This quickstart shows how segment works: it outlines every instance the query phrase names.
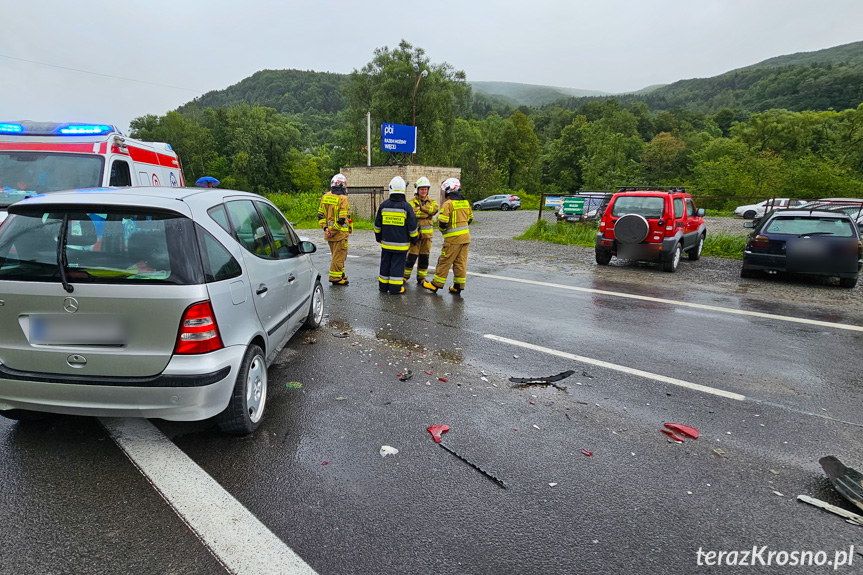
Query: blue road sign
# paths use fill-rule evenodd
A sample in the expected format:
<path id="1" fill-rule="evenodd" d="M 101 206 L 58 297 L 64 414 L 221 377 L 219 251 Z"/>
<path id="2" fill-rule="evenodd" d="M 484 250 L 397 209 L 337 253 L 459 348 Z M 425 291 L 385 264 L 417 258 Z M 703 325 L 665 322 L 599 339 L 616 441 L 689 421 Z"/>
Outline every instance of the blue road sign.
<path id="1" fill-rule="evenodd" d="M 382 150 L 390 152 L 416 153 L 416 149 L 417 131 L 415 126 L 382 123 Z"/>

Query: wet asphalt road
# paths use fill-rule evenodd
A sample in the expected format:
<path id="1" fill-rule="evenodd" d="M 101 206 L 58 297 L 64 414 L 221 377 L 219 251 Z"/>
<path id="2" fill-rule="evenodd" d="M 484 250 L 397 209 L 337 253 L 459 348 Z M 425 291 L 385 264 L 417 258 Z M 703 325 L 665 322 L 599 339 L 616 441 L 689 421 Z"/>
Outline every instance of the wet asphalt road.
<path id="1" fill-rule="evenodd" d="M 346 288 L 327 288 L 328 325 L 296 336 L 270 369 L 269 401 L 263 425 L 251 438 L 229 438 L 218 433 L 211 423 L 156 423 L 175 443 L 319 573 L 643 573 L 742 572 L 748 569 L 697 567 L 695 550 L 740 550 L 765 545 L 774 550 L 834 551 L 863 543 L 860 528 L 793 500 L 801 492 L 852 509 L 831 490 L 816 460 L 830 453 L 861 470 L 861 332 L 741 315 L 470 275 L 464 297 L 424 293 L 411 283 L 405 296 L 383 296 L 376 291 L 377 253 L 367 234 L 358 234 L 347 267 L 353 284 Z M 0 573 L 222 573 L 226 572 L 119 450 L 95 419 L 62 417 L 35 426 L 0 420 L 0 511 Z M 746 283 L 745 291 L 717 290 L 716 282 L 690 283 L 649 268 L 554 271 L 554 262 L 504 264 L 478 241 L 469 263 L 472 272 L 863 326 L 859 304 L 847 306 L 848 292 L 802 285 L 791 290 L 820 292 L 817 307 L 797 296 L 775 301 L 770 285 Z M 490 334 L 744 395 L 743 402 L 491 340 Z M 443 442 L 510 485 L 504 489 L 433 443 L 425 429 L 434 423 L 452 426 Z M 569 369 L 577 372 L 555 387 L 512 388 L 507 377 L 549 375 Z M 658 431 L 667 420 L 698 427 L 701 438 L 676 445 Z M 833 569 L 760 567 L 755 572 L 825 572 Z M 383 459 L 378 452 L 383 444 L 400 450 Z M 328 254 L 315 254 L 320 270 L 327 270 Z M 397 377 L 408 368 L 414 376 L 405 383 Z"/>

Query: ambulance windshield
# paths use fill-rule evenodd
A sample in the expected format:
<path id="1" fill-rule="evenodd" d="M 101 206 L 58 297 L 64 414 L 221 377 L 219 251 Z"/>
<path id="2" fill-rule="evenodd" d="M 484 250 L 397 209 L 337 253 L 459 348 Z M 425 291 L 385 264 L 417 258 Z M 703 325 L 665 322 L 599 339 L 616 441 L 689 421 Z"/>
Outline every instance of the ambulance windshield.
<path id="1" fill-rule="evenodd" d="M 0 207 L 5 207 L 28 197 L 43 193 L 80 188 L 98 187 L 101 183 L 104 160 L 101 156 L 91 155 L 20 151 L 0 151 Z"/>

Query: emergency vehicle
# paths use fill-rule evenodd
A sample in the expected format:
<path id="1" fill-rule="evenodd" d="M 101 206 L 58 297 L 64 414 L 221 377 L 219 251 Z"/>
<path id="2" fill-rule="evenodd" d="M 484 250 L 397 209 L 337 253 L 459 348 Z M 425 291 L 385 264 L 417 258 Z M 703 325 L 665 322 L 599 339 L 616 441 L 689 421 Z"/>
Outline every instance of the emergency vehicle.
<path id="1" fill-rule="evenodd" d="M 184 186 L 185 182 L 178 156 L 168 143 L 144 142 L 126 137 L 115 126 L 99 124 L 59 123 L 20 121 L 0 123 L 0 223 L 5 219 L 7 206 L 25 198 L 44 193 L 80 188 L 147 186 Z"/>

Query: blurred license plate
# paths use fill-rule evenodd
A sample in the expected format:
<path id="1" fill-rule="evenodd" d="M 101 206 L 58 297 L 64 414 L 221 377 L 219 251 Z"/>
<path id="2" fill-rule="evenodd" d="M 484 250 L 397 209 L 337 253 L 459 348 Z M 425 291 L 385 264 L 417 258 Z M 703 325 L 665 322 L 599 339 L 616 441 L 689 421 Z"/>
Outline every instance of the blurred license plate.
<path id="1" fill-rule="evenodd" d="M 122 345 L 126 343 L 127 337 L 127 328 L 116 318 L 108 316 L 104 317 L 96 316 L 31 316 L 29 340 L 31 344 L 56 345 Z"/>
<path id="2" fill-rule="evenodd" d="M 799 255 L 800 256 L 819 256 L 827 253 L 827 244 L 820 241 L 810 238 L 804 239 L 789 240 L 786 244 L 786 254 L 789 256 Z"/>

